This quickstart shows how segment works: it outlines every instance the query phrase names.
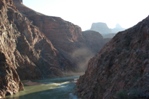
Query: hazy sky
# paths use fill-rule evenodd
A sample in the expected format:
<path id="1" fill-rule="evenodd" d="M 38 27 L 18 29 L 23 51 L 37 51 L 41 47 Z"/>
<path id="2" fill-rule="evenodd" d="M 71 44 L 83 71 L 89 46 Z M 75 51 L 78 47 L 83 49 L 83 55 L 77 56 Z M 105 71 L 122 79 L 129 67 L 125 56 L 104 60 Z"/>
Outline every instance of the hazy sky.
<path id="1" fill-rule="evenodd" d="M 105 22 L 110 27 L 115 27 L 115 26 L 118 22 L 122 27 L 126 28 L 130 27 L 134 25 L 149 15 L 149 0 L 23 0 L 23 3 L 27 6 L 37 11 L 47 15 L 54 16 L 58 16 L 77 25 L 79 25 L 82 29 L 83 30 L 90 29 L 92 23 L 95 22 Z"/>

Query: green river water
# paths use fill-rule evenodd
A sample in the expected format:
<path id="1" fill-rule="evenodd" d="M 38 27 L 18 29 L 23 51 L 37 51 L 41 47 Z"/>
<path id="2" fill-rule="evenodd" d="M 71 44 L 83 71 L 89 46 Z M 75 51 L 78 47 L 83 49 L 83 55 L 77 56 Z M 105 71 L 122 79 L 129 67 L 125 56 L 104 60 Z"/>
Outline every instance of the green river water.
<path id="1" fill-rule="evenodd" d="M 55 78 L 51 79 L 37 80 L 35 81 L 41 84 L 37 85 L 31 86 L 25 86 L 25 90 L 20 92 L 15 95 L 4 98 L 7 99 L 78 99 L 76 95 L 73 94 L 75 90 L 75 80 L 79 78 L 79 76 L 72 76 L 70 77 Z"/>

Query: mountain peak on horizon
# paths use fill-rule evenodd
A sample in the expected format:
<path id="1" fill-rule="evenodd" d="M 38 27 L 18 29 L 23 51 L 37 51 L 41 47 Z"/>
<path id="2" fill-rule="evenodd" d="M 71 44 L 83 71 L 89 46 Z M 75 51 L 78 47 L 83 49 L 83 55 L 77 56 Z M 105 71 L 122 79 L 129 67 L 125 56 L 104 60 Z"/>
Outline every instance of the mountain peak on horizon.
<path id="1" fill-rule="evenodd" d="M 103 35 L 114 33 L 119 33 L 117 32 L 122 31 L 126 29 L 124 28 L 118 23 L 116 24 L 114 28 L 109 28 L 107 24 L 103 22 L 95 22 L 97 23 L 92 23 L 91 30 L 97 31 L 98 32 L 102 34 Z"/>
<path id="2" fill-rule="evenodd" d="M 115 28 L 123 28 L 118 22 L 115 26 Z"/>

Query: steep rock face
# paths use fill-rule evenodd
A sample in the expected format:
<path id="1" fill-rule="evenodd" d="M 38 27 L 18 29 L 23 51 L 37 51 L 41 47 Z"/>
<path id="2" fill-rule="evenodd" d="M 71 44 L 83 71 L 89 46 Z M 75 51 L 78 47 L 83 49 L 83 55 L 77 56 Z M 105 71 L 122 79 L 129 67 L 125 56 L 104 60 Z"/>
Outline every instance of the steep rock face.
<path id="1" fill-rule="evenodd" d="M 58 17 L 47 16 L 32 10 L 21 3 L 17 0 L 14 0 L 14 2 L 17 8 L 22 14 L 30 19 L 34 25 L 36 25 L 41 30 L 48 40 L 50 40 L 54 46 L 57 50 L 61 57 L 62 56 L 63 58 L 64 59 L 60 58 L 60 60 L 66 60 L 70 61 L 68 62 L 61 61 L 62 68 L 64 66 L 68 66 L 68 70 L 76 71 L 77 70 L 81 68 L 79 67 L 85 64 L 81 64 L 88 58 L 85 58 L 91 56 L 99 51 L 103 44 L 103 42 L 102 40 L 100 41 L 100 33 L 99 36 L 96 32 L 97 36 L 94 40 L 89 40 L 87 41 L 85 35 L 83 35 L 80 27 L 62 19 Z M 100 42 L 102 43 L 91 43 L 95 41 L 95 40 Z M 90 39 L 93 38 L 95 38 L 91 35 Z M 95 44 L 93 45 L 99 44 L 96 46 L 91 45 L 91 44 Z M 88 47 L 89 43 L 90 41 L 90 47 L 89 45 Z M 99 45 L 100 44 L 102 45 Z M 90 48 L 91 47 L 93 48 Z"/>
<path id="2" fill-rule="evenodd" d="M 83 31 L 82 34 L 84 39 L 86 43 L 86 48 L 84 48 L 77 50 L 73 53 L 73 56 L 77 57 L 77 58 L 79 62 L 79 68 L 80 72 L 82 69 L 82 71 L 86 70 L 88 61 L 96 54 L 98 53 L 103 46 L 104 45 L 111 39 L 106 39 L 102 37 L 102 35 L 98 32 L 90 30 L 86 31 Z"/>
<path id="3" fill-rule="evenodd" d="M 19 11 L 29 18 L 31 20 L 32 20 L 34 25 L 38 26 L 41 31 L 45 34 L 48 39 L 50 39 L 53 44 L 58 50 L 62 50 L 66 52 L 70 52 L 74 51 L 71 49 L 75 49 L 76 47 L 80 47 L 84 45 L 80 43 L 84 43 L 83 40 L 83 38 L 81 32 L 81 28 L 78 26 L 73 24 L 58 17 L 47 16 L 34 11 L 30 9 L 22 4 L 21 4 L 16 1 L 15 2 L 16 7 L 20 10 Z"/>
<path id="4" fill-rule="evenodd" d="M 37 26 L 52 43 L 56 49 L 57 49 L 59 53 L 67 59 L 73 64 L 71 67 L 73 66 L 74 68 L 74 70 L 76 70 L 75 66 L 76 68 L 77 66 L 77 70 L 81 68 L 79 67 L 85 64 L 81 64 L 88 58 L 85 57 L 91 56 L 94 54 L 92 53 L 97 53 L 97 49 L 99 52 L 101 45 L 92 47 L 93 48 L 89 48 L 92 46 L 88 46 L 88 42 L 92 43 L 90 41 L 86 42 L 85 37 L 86 36 L 82 35 L 82 32 L 80 27 L 62 19 L 58 17 L 47 16 L 40 13 L 34 11 L 22 4 L 16 1 L 15 0 L 15 4 L 19 11 L 31 20 L 33 21 L 33 24 Z M 98 37 L 97 38 L 98 41 L 98 38 L 100 43 L 100 36 L 100 35 L 97 35 L 99 38 Z M 98 43 L 93 43 L 96 44 Z M 102 44 L 102 40 L 101 43 Z"/>
<path id="5" fill-rule="evenodd" d="M 36 79 L 46 77 L 57 76 L 61 76 L 63 71 L 71 66 L 72 64 L 68 61 L 61 55 L 58 52 L 54 47 L 50 41 L 43 34 L 39 29 L 35 26 L 24 16 L 19 12 L 13 4 L 13 0 L 1 0 L 0 3 L 0 54 L 1 52 L 0 57 L 2 57 L 0 61 L 1 66 L 0 69 L 0 97 L 5 97 L 3 96 L 13 94 L 23 89 L 23 86 L 20 80 L 27 79 Z"/>
<path id="6" fill-rule="evenodd" d="M 135 26 L 129 29 L 119 33 L 107 44 L 104 47 L 96 56 L 89 61 L 87 70 L 84 75 L 80 77 L 77 84 L 77 88 L 78 94 L 81 98 L 82 99 L 148 99 L 149 97 L 149 75 L 148 77 L 149 71 L 149 50 L 148 52 L 149 46 L 149 17 L 148 17 L 139 23 Z"/>
<path id="7" fill-rule="evenodd" d="M 40 32 L 38 28 L 33 25 L 32 24 L 29 20 L 16 10 L 9 8 L 8 9 L 7 13 L 9 24 L 13 25 L 11 27 L 12 30 L 10 31 L 14 31 L 16 33 L 15 36 L 17 36 L 15 40 L 16 40 L 16 50 L 14 51 L 16 60 L 16 61 L 15 65 L 19 68 L 17 70 L 22 80 L 23 79 L 36 79 L 38 78 L 52 76 L 53 72 L 55 72 L 55 75 L 59 75 L 62 73 L 60 72 L 61 66 L 59 60 L 59 56 L 56 50 L 53 46 L 51 42 Z"/>
<path id="8" fill-rule="evenodd" d="M 73 53 L 77 50 L 81 48 L 86 48 L 86 45 L 83 38 L 81 33 L 81 29 L 80 27 L 73 24 L 62 19 L 58 17 L 47 16 L 34 11 L 20 3 L 16 1 L 14 1 L 16 6 L 19 10 L 22 13 L 31 20 L 33 21 L 33 24 L 37 26 L 52 43 L 54 46 L 58 51 L 63 56 L 67 59 L 69 59 L 73 65 L 73 67 L 76 67 L 77 65 L 76 57 L 73 57 L 72 54 Z"/>
<path id="9" fill-rule="evenodd" d="M 17 93 L 19 91 L 23 90 L 23 84 L 21 82 L 17 72 L 16 73 L 16 68 L 15 68 L 10 64 L 7 63 L 5 55 L 2 53 L 0 53 L 0 98 L 5 97 L 7 95 L 11 95 Z"/>
<path id="10" fill-rule="evenodd" d="M 11 0 L 7 1 L 5 0 L 1 0 L 0 3 L 0 98 L 5 97 L 5 95 L 11 95 L 16 93 L 21 90 L 23 90 L 23 86 L 21 82 L 17 72 L 16 71 L 17 68 L 15 63 L 15 55 L 14 53 L 16 49 L 16 39 L 18 36 L 16 31 L 12 29 L 13 25 L 12 23 L 11 25 L 8 19 L 7 12 L 8 11 L 12 9 L 16 9 L 11 6 L 13 6 Z"/>
<path id="11" fill-rule="evenodd" d="M 19 91 L 23 89 L 23 86 L 20 80 L 29 79 L 37 79 L 45 77 L 61 76 L 64 71 L 70 70 L 74 70 L 78 64 L 78 59 L 85 58 L 84 56 L 79 57 L 79 58 L 75 56 L 74 51 L 76 54 L 76 50 L 84 48 L 88 48 L 81 31 L 80 27 L 76 26 L 69 22 L 64 21 L 60 18 L 52 17 L 45 16 L 39 13 L 35 12 L 28 8 L 22 5 L 22 0 L 2 0 L 0 2 L 0 65 L 1 63 L 0 72 L 0 97 L 4 97 L 6 95 L 14 94 Z M 13 2 L 14 1 L 17 6 L 21 12 L 21 14 L 14 5 Z M 39 29 L 32 24 L 39 25 Z M 33 18 L 33 23 L 29 19 Z"/>
<path id="12" fill-rule="evenodd" d="M 88 47 L 88 49 L 89 47 L 91 51 L 92 49 L 92 52 L 98 53 L 101 48 L 102 48 L 104 44 L 108 42 L 108 40 L 105 40 L 102 35 L 98 32 L 90 30 L 86 31 L 83 31 L 82 34 L 84 38 L 86 43 L 87 43 Z"/>
<path id="13" fill-rule="evenodd" d="M 75 63 L 77 63 L 79 71 L 84 72 L 85 69 L 86 71 L 87 65 L 87 64 L 90 58 L 91 58 L 96 54 L 97 54 L 102 47 L 107 41 L 108 43 L 108 40 L 103 39 L 103 38 L 100 34 L 100 33 L 94 31 L 90 31 L 90 30 L 88 31 L 84 31 L 83 30 L 82 35 L 84 39 L 84 43 L 85 41 L 86 46 L 82 48 L 79 48 L 73 52 L 72 57 L 75 57 Z"/>

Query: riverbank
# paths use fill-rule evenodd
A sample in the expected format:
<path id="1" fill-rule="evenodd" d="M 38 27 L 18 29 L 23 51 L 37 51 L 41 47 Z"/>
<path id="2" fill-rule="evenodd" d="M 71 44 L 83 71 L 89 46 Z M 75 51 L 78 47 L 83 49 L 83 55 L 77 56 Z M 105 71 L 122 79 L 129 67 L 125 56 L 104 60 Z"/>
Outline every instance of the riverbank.
<path id="1" fill-rule="evenodd" d="M 80 77 L 78 76 L 69 76 L 65 77 L 62 77 L 49 79 L 37 80 L 36 80 L 32 82 L 33 81 L 28 81 L 27 84 L 30 84 L 24 87 L 25 90 L 20 92 L 17 94 L 13 96 L 6 97 L 6 99 L 77 99 L 77 96 L 73 94 L 75 91 L 76 86 L 75 81 Z"/>
<path id="2" fill-rule="evenodd" d="M 51 77 L 50 79 L 58 78 L 69 77 L 76 76 L 80 76 L 84 74 L 84 72 L 75 73 L 73 72 L 64 72 L 62 76 L 60 77 Z M 25 85 L 23 86 L 28 86 L 39 85 L 43 83 L 35 82 L 39 80 L 24 80 L 21 82 Z M 74 82 L 77 82 L 76 78 Z M 42 80 L 44 79 L 39 79 Z"/>

